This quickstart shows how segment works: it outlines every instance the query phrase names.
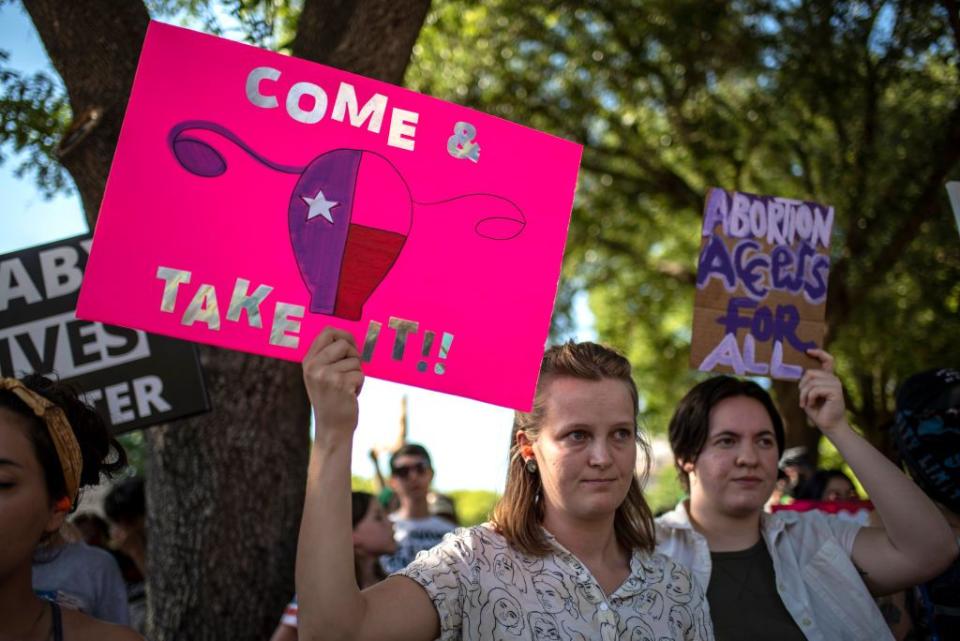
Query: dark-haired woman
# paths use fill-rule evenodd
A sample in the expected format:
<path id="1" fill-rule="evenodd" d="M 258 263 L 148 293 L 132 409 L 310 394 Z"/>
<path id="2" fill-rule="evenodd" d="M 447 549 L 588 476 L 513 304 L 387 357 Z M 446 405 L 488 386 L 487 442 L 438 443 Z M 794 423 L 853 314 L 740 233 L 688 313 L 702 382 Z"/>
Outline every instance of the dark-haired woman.
<path id="1" fill-rule="evenodd" d="M 509 450 L 510 461 L 506 489 L 490 524 L 459 530 L 397 574 L 361 593 L 351 576 L 348 502 L 352 438 L 358 411 L 357 397 L 363 382 L 359 353 L 351 334 L 328 328 L 314 341 L 303 363 L 305 383 L 314 408 L 317 429 L 308 475 L 308 487 L 298 549 L 297 570 L 301 639 L 452 640 L 497 639 L 713 639 L 704 597 L 689 573 L 662 555 L 654 554 L 653 521 L 636 476 L 638 395 L 626 359 L 611 350 L 588 342 L 552 348 L 544 355 L 533 412 L 516 414 Z"/>
<path id="2" fill-rule="evenodd" d="M 31 587 L 32 563 L 36 547 L 57 532 L 68 514 L 75 507 L 80 487 L 99 483 L 101 474 L 111 475 L 126 465 L 126 459 L 121 447 L 110 435 L 102 419 L 65 387 L 40 376 L 29 376 L 23 379 L 0 378 L 0 533 L 0 639 L 72 641 L 127 641 L 141 638 L 129 628 L 106 623 L 38 597 Z"/>
<path id="3" fill-rule="evenodd" d="M 717 375 L 693 387 L 679 404 L 669 426 L 669 438 L 682 483 L 689 490 L 689 498 L 657 520 L 658 549 L 690 568 L 707 593 L 717 638 L 740 641 L 758 639 L 854 641 L 892 639 L 872 596 L 887 594 L 922 581 L 942 571 L 958 554 L 950 529 L 932 502 L 881 453 L 854 432 L 847 422 L 842 385 L 833 372 L 833 357 L 820 349 L 810 349 L 807 354 L 821 362 L 820 368 L 805 370 L 799 384 L 799 400 L 807 416 L 835 446 L 867 490 L 886 528 L 866 527 L 815 511 L 763 513 L 763 508 L 777 480 L 777 463 L 784 449 L 784 425 L 768 393 L 755 382 Z"/>
<path id="4" fill-rule="evenodd" d="M 817 471 L 806 481 L 800 484 L 795 491 L 794 498 L 800 500 L 806 500 L 832 502 L 841 501 L 853 501 L 859 498 L 851 479 L 842 471 L 838 469 L 823 469 Z"/>

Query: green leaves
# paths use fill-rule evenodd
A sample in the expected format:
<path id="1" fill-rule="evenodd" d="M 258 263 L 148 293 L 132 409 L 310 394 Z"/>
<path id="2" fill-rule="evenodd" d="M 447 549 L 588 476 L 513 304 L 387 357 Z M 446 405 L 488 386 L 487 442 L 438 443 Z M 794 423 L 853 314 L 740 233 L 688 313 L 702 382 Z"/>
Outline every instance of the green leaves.
<path id="1" fill-rule="evenodd" d="M 807 0 L 789 3 L 763 0 L 723 3 L 617 0 L 528 2 L 450 0 L 435 2 L 406 78 L 412 87 L 586 144 L 557 310 L 568 315 L 574 291 L 588 289 L 599 336 L 625 349 L 635 366 L 649 428 L 662 430 L 676 401 L 696 376 L 686 365 L 702 199 L 710 186 L 804 198 L 837 206 L 829 310 L 831 349 L 837 352 L 858 420 L 868 430 L 892 410 L 890 397 L 868 392 L 868 386 L 890 388 L 907 373 L 940 362 L 960 361 L 957 305 L 960 276 L 960 247 L 942 186 L 947 176 L 957 177 L 960 148 L 960 56 L 945 8 L 934 3 Z M 569 320 L 558 319 L 556 328 L 569 327 Z"/>
<path id="2" fill-rule="evenodd" d="M 69 187 L 66 173 L 56 156 L 56 147 L 70 119 L 70 111 L 66 96 L 61 84 L 46 74 L 40 73 L 26 75 L 8 67 L 9 54 L 0 50 L 0 163 L 15 158 L 19 163 L 15 170 L 15 175 L 22 177 L 28 176 L 35 180 L 42 193 L 48 197 Z"/>

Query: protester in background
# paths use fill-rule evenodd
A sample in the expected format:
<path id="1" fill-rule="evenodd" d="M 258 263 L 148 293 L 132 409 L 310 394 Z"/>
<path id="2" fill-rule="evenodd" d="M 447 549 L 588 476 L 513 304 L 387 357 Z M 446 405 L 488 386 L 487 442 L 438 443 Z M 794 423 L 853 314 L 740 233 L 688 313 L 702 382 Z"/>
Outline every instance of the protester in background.
<path id="1" fill-rule="evenodd" d="M 59 530 L 50 536 L 36 551 L 33 562 L 32 587 L 37 594 L 47 599 L 107 622 L 123 625 L 130 625 L 130 620 L 126 589 L 118 563 L 110 552 L 102 548 L 90 546 L 81 541 L 67 541 Z"/>
<path id="2" fill-rule="evenodd" d="M 112 475 L 127 465 L 122 447 L 110 436 L 101 418 L 65 387 L 40 376 L 32 375 L 22 379 L 0 378 L 0 535 L 0 638 L 84 641 L 122 641 L 138 639 L 138 635 L 128 628 L 107 623 L 37 596 L 32 586 L 34 552 L 57 532 L 76 503 L 80 487 L 99 483 L 101 474 Z"/>
<path id="3" fill-rule="evenodd" d="M 783 451 L 779 464 L 779 469 L 783 471 L 787 478 L 786 493 L 793 498 L 798 487 L 804 483 L 815 473 L 815 469 L 811 462 L 807 447 L 803 446 L 796 446 Z"/>
<path id="4" fill-rule="evenodd" d="M 778 469 L 777 478 L 772 492 L 764 507 L 764 512 L 771 512 L 778 506 L 786 503 L 792 500 L 788 493 L 789 478 L 782 469 Z M 663 513 L 665 513 L 669 510 L 664 510 Z M 661 513 L 656 516 L 661 516 Z"/>
<path id="5" fill-rule="evenodd" d="M 300 597 L 300 634 L 303 639 L 363 639 L 390 640 L 567 638 L 574 639 L 712 639 L 710 623 L 702 591 L 685 570 L 654 550 L 653 522 L 636 474 L 638 443 L 643 443 L 637 428 L 638 394 L 627 361 L 621 355 L 593 343 L 571 343 L 548 350 L 543 360 L 532 413 L 517 412 L 510 440 L 507 486 L 490 523 L 458 530 L 398 574 L 362 592 L 350 580 L 347 501 L 353 432 L 357 425 L 358 397 L 364 379 L 355 339 L 350 333 L 328 327 L 312 344 L 304 360 L 304 380 L 314 409 L 316 428 L 297 557 L 297 586 Z"/>
<path id="6" fill-rule="evenodd" d="M 111 543 L 117 552 L 133 562 L 134 567 L 125 569 L 124 574 L 127 601 L 130 613 L 130 625 L 142 634 L 146 627 L 146 602 L 147 550 L 145 518 L 146 514 L 144 480 L 138 476 L 122 480 L 114 485 L 104 499 L 104 510 L 111 523 Z"/>
<path id="7" fill-rule="evenodd" d="M 109 523 L 97 514 L 92 512 L 86 512 L 73 517 L 59 532 L 68 540 L 64 532 L 67 524 L 73 526 L 79 535 L 78 539 L 91 546 L 104 549 L 112 556 L 119 568 L 126 591 L 127 605 L 129 613 L 129 625 L 142 634 L 145 630 L 146 596 L 144 578 L 137 564 L 125 553 L 111 546 Z"/>
<path id="8" fill-rule="evenodd" d="M 82 539 L 87 545 L 107 549 L 109 542 L 109 525 L 103 518 L 96 514 L 91 512 L 85 512 L 74 516 L 69 522 L 79 531 Z"/>
<path id="9" fill-rule="evenodd" d="M 390 573 L 403 569 L 412 561 L 420 551 L 429 549 L 440 542 L 446 534 L 455 530 L 456 526 L 447 519 L 431 514 L 428 498 L 434 474 L 431 459 L 426 449 L 421 445 L 408 442 L 395 451 L 390 458 L 390 486 L 398 498 L 401 507 L 389 517 L 394 522 L 395 536 L 398 546 L 396 553 L 380 559 L 385 570 Z"/>
<path id="10" fill-rule="evenodd" d="M 394 538 L 393 524 L 387 517 L 382 507 L 373 495 L 365 492 L 354 491 L 351 495 L 352 500 L 351 505 L 355 578 L 358 586 L 363 589 L 383 580 L 386 575 L 379 562 L 379 556 L 391 553 L 396 550 L 397 545 Z M 271 641 L 297 641 L 297 620 L 298 606 L 296 596 L 283 613 L 280 623 L 271 637 Z"/>
<path id="11" fill-rule="evenodd" d="M 897 406 L 892 434 L 904 466 L 916 483 L 935 503 L 949 524 L 955 539 L 950 548 L 956 550 L 960 542 L 960 370 L 941 368 L 919 373 L 904 381 L 897 394 Z M 960 561 L 955 561 L 946 571 L 911 590 L 898 599 L 888 599 L 880 606 L 897 639 L 910 638 L 925 641 L 946 641 L 960 638 Z"/>
<path id="12" fill-rule="evenodd" d="M 455 503 L 453 498 L 447 495 L 432 491 L 428 495 L 427 499 L 429 514 L 445 520 L 455 527 L 459 527 L 460 523 L 457 515 Z"/>
<path id="13" fill-rule="evenodd" d="M 135 562 L 142 576 L 147 577 L 146 552 L 147 548 L 145 520 L 146 514 L 144 480 L 140 477 L 131 477 L 120 481 L 114 485 L 104 499 L 104 511 L 111 523 L 110 535 L 113 546 L 127 555 Z"/>
<path id="14" fill-rule="evenodd" d="M 811 477 L 797 488 L 794 497 L 798 500 L 804 500 L 832 502 L 857 500 L 859 498 L 853 482 L 845 473 L 838 469 L 817 470 Z"/>
<path id="15" fill-rule="evenodd" d="M 775 512 L 783 510 L 797 511 L 801 512 L 815 510 L 834 515 L 841 519 L 853 521 L 865 526 L 882 527 L 882 523 L 871 502 L 861 500 L 851 479 L 839 469 L 817 471 L 797 488 L 790 502 L 769 506 L 765 511 Z"/>
<path id="16" fill-rule="evenodd" d="M 938 510 L 913 483 L 847 425 L 841 383 L 833 373 L 833 358 L 823 350 L 811 349 L 806 353 L 821 362 L 821 369 L 807 369 L 800 382 L 800 405 L 825 436 L 830 439 L 867 489 L 887 529 L 867 527 L 816 512 L 761 512 L 776 482 L 778 455 L 784 443 L 783 423 L 767 392 L 755 383 L 721 375 L 696 385 L 680 403 L 670 423 L 669 436 L 681 479 L 689 490 L 689 500 L 680 503 L 674 511 L 658 519 L 658 549 L 691 569 L 706 591 L 718 640 L 753 638 L 855 640 L 892 638 L 871 595 L 889 593 L 937 575 L 958 555 L 952 533 Z"/>

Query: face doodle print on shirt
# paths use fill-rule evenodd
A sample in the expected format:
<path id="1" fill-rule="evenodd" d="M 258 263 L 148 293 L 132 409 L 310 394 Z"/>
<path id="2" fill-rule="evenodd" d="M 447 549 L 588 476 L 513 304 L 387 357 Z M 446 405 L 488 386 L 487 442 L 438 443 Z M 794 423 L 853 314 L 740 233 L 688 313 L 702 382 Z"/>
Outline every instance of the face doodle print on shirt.
<path id="1" fill-rule="evenodd" d="M 493 573 L 498 579 L 506 585 L 516 585 L 513 561 L 505 554 L 499 552 L 494 559 Z M 522 585 L 520 590 L 525 591 L 525 589 Z"/>
<path id="2" fill-rule="evenodd" d="M 505 590 L 500 588 L 493 588 L 487 596 L 487 600 L 481 610 L 480 621 L 480 636 L 485 639 L 489 638 L 498 641 L 503 641 L 523 638 L 522 634 L 525 628 L 525 623 L 522 613 L 522 609 L 518 601 Z"/>
<path id="3" fill-rule="evenodd" d="M 526 225 L 526 217 L 515 203 L 499 195 L 482 193 L 459 194 L 434 202 L 419 202 L 404 177 L 386 156 L 370 150 L 336 149 L 320 154 L 305 166 L 284 165 L 270 160 L 245 143 L 240 137 L 221 125 L 206 121 L 184 121 L 174 126 L 168 134 L 168 147 L 183 169 L 201 178 L 215 178 L 227 172 L 227 164 L 223 156 L 211 143 L 197 137 L 198 131 L 212 133 L 231 142 L 269 170 L 299 176 L 289 199 L 287 216 L 291 246 L 303 281 L 311 296 L 309 311 L 350 320 L 361 319 L 364 304 L 388 274 L 399 257 L 413 228 L 414 214 L 419 207 L 467 208 L 467 214 L 475 219 L 474 231 L 479 238 L 503 241 L 519 237 Z"/>
<path id="4" fill-rule="evenodd" d="M 685 604 L 690 602 L 691 596 L 691 579 L 689 575 L 681 572 L 675 568 L 671 573 L 669 583 L 667 587 L 667 594 L 670 599 L 677 603 Z"/>
<path id="5" fill-rule="evenodd" d="M 662 617 L 664 610 L 664 600 L 661 593 L 652 589 L 642 590 L 638 597 L 638 602 L 640 611 L 657 618 Z"/>
<path id="6" fill-rule="evenodd" d="M 531 612 L 528 616 L 530 626 L 534 641 L 561 641 L 561 636 L 559 627 L 553 616 L 547 613 L 539 612 Z"/>
<path id="7" fill-rule="evenodd" d="M 620 636 L 627 641 L 657 641 L 653 631 L 648 622 L 640 617 L 629 617 L 625 623 L 624 633 Z"/>
<path id="8" fill-rule="evenodd" d="M 663 564 L 645 563 L 643 565 L 645 575 L 644 579 L 648 582 L 659 583 L 663 581 L 664 573 L 665 572 Z"/>
<path id="9" fill-rule="evenodd" d="M 547 612 L 556 614 L 562 612 L 568 608 L 570 603 L 570 593 L 564 585 L 561 579 L 547 572 L 536 575 L 533 579 L 533 584 L 536 594 L 542 605 Z"/>
<path id="10" fill-rule="evenodd" d="M 585 567 L 563 549 L 534 561 L 529 557 L 504 545 L 502 536 L 483 526 L 460 531 L 416 560 L 403 573 L 423 586 L 441 612 L 443 637 L 472 641 L 593 641 L 597 639 L 625 641 L 703 640 L 712 638 L 702 593 L 679 566 L 661 555 L 648 556 L 636 551 L 631 561 L 631 575 L 613 592 L 605 594 Z M 447 588 L 451 566 L 459 577 L 456 589 Z M 693 593 L 679 594 L 685 577 Z M 528 567 L 538 568 L 536 573 L 528 573 Z M 680 604 L 674 597 L 687 601 Z"/>
<path id="11" fill-rule="evenodd" d="M 675 605 L 670 608 L 669 619 L 670 625 L 681 638 L 686 638 L 693 626 L 693 620 L 690 611 L 686 606 L 679 605 Z"/>

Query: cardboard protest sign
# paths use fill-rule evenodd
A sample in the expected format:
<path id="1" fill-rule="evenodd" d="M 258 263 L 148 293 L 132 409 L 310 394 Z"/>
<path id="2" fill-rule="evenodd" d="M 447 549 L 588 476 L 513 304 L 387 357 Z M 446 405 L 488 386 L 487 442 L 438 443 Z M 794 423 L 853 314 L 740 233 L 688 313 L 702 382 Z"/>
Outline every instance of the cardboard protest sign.
<path id="1" fill-rule="evenodd" d="M 209 410 L 209 402 L 195 350 L 191 344 L 134 330 L 77 319 L 74 312 L 91 242 L 87 235 L 68 239 L 0 256 L 0 376 L 19 376 L 29 373 L 52 374 L 72 384 L 118 433 L 169 421 Z"/>
<path id="2" fill-rule="evenodd" d="M 957 224 L 958 230 L 960 230 L 960 182 L 954 182 L 948 182 L 946 185 L 951 205 Z"/>
<path id="3" fill-rule="evenodd" d="M 764 375 L 779 379 L 797 380 L 805 367 L 817 367 L 819 362 L 805 355 L 805 349 L 822 346 L 830 259 L 829 250 L 835 209 L 821 204 L 778 197 L 761 196 L 712 188 L 706 197 L 698 269 L 690 366 L 703 371 L 722 371 L 745 375 Z"/>
<path id="4" fill-rule="evenodd" d="M 329 324 L 352 332 L 361 346 L 366 374 L 521 409 L 530 407 L 554 301 L 581 153 L 578 145 L 459 106 L 356 75 L 168 25 L 150 23 L 98 221 L 93 250 L 77 313 L 84 317 L 288 360 L 300 360 L 316 334 Z"/>

